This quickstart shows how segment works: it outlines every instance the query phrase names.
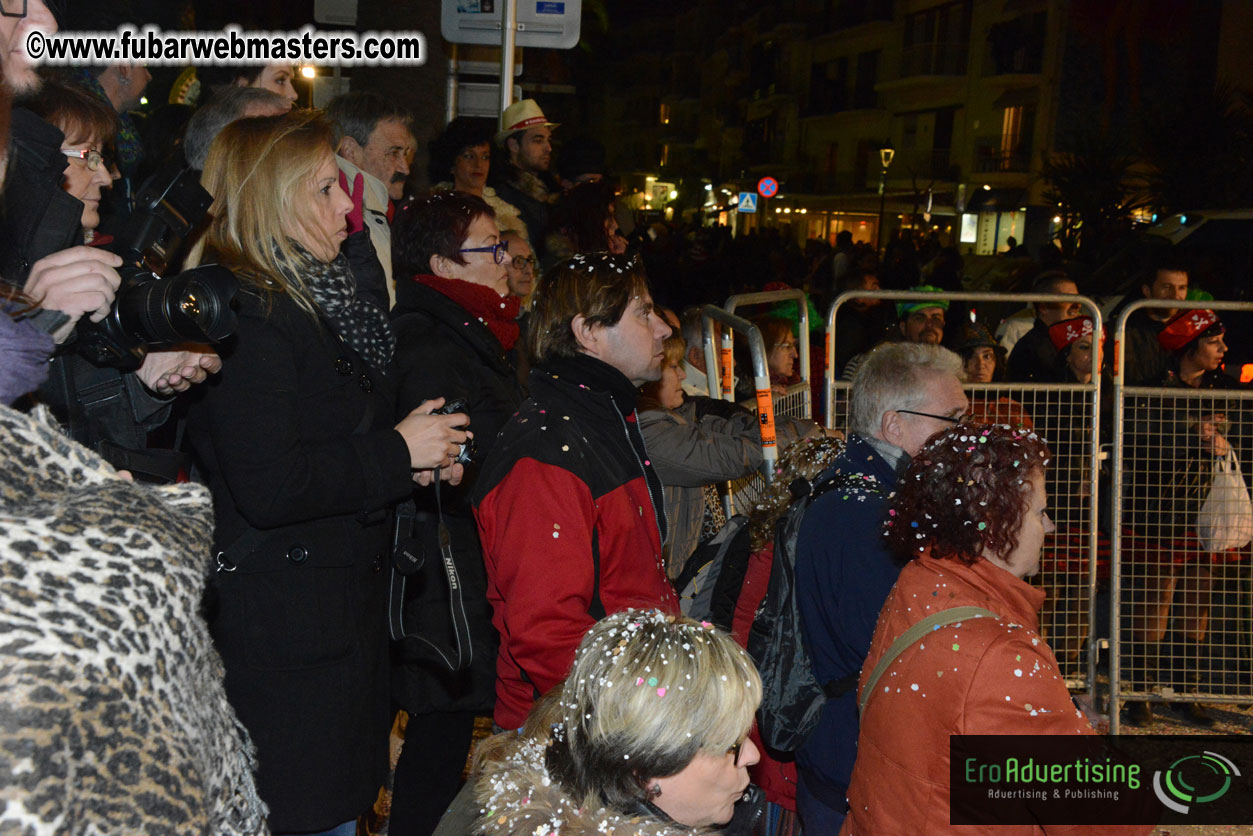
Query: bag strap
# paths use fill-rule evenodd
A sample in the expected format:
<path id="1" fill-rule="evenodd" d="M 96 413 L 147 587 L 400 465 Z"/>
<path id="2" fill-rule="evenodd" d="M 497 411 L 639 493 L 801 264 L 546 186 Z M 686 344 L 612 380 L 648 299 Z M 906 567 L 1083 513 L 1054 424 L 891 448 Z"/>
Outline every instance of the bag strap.
<path id="1" fill-rule="evenodd" d="M 440 493 L 440 468 L 435 468 L 433 483 L 438 522 L 437 535 L 442 566 L 448 586 L 450 598 L 450 617 L 453 635 L 452 646 L 447 648 L 441 647 L 426 637 L 416 634 L 406 635 L 400 615 L 403 611 L 406 576 L 400 573 L 393 564 L 390 588 L 389 616 L 391 637 L 398 640 L 405 638 L 427 645 L 442 661 L 449 670 L 455 672 L 466 668 L 473 662 L 473 648 L 470 637 L 470 629 L 465 610 L 461 584 L 451 546 L 451 537 L 443 517 Z M 411 530 L 405 536 L 411 536 L 413 517 L 398 516 L 395 541 L 399 544 L 404 526 L 401 521 L 407 519 Z"/>
<path id="2" fill-rule="evenodd" d="M 931 632 L 941 627 L 973 618 L 983 617 L 1000 618 L 997 614 L 984 608 L 972 606 L 965 606 L 942 610 L 931 615 L 913 625 L 897 638 L 888 649 L 873 670 L 862 691 L 859 706 L 859 719 L 863 716 L 870 698 L 874 692 L 878 681 L 888 668 L 904 651 Z"/>

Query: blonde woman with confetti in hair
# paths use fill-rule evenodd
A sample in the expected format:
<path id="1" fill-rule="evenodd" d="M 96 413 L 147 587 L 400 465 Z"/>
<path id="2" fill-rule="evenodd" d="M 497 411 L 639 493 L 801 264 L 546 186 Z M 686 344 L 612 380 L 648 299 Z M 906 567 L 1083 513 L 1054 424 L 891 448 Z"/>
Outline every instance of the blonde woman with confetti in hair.
<path id="1" fill-rule="evenodd" d="M 479 819 L 471 832 L 493 836 L 528 836 L 532 834 L 666 836 L 692 832 L 752 833 L 761 823 L 761 793 L 749 783 L 747 770 L 760 756 L 748 735 L 761 694 L 761 683 L 749 656 L 726 634 L 709 624 L 654 610 L 627 610 L 601 620 L 581 639 L 569 677 L 546 698 L 537 703 L 521 733 L 500 734 L 482 746 L 474 792 Z"/>

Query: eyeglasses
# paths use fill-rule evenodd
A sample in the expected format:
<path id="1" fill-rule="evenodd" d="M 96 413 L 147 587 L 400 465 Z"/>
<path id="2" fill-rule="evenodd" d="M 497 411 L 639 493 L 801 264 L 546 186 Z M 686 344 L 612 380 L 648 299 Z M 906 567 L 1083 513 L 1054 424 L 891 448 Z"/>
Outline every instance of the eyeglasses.
<path id="1" fill-rule="evenodd" d="M 797 347 L 797 343 L 793 342 L 780 342 L 775 344 L 775 349 L 790 350 Z"/>
<path id="2" fill-rule="evenodd" d="M 726 754 L 733 756 L 733 762 L 734 766 L 738 767 L 742 748 L 748 739 L 748 734 L 746 733 L 739 741 L 726 749 Z"/>
<path id="3" fill-rule="evenodd" d="M 512 266 L 518 270 L 529 270 L 534 271 L 538 264 L 538 260 L 533 255 L 529 256 L 523 256 L 519 255 L 512 258 Z"/>
<path id="4" fill-rule="evenodd" d="M 508 246 L 508 241 L 503 241 L 487 247 L 467 248 L 463 248 L 458 251 L 460 253 L 491 252 L 495 264 L 503 264 L 507 256 Z"/>
<path id="5" fill-rule="evenodd" d="M 103 162 L 102 154 L 96 149 L 61 149 L 61 152 L 68 158 L 73 159 L 77 159 L 85 161 L 88 169 L 92 171 L 98 170 L 101 166 Z"/>
<path id="6" fill-rule="evenodd" d="M 964 422 L 969 419 L 969 414 L 963 414 L 955 417 L 910 410 L 893 410 L 899 413 L 926 417 L 945 422 L 951 423 L 956 425 Z"/>
<path id="7" fill-rule="evenodd" d="M 27 14 L 27 0 L 3 0 L 0 3 L 0 16 L 18 18 L 24 18 Z"/>

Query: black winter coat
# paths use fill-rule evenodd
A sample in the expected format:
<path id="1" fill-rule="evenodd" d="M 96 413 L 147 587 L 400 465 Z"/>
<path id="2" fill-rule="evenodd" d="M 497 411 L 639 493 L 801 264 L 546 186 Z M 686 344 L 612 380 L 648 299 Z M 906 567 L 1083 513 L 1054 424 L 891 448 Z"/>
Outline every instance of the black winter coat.
<path id="1" fill-rule="evenodd" d="M 1124 381 L 1127 386 L 1160 386 L 1171 365 L 1169 352 L 1162 348 L 1157 338 L 1165 323 L 1149 316 L 1149 309 L 1141 309 L 1133 312 L 1128 318 L 1125 331 L 1124 364 Z"/>
<path id="2" fill-rule="evenodd" d="M 497 338 L 458 303 L 412 278 L 397 278 L 397 301 L 392 313 L 397 343 L 396 364 L 398 371 L 397 419 L 425 400 L 443 396 L 448 404 L 463 398 L 477 448 L 459 487 L 441 486 L 441 501 L 463 590 L 463 599 L 470 624 L 474 657 L 470 669 L 455 675 L 420 658 L 403 640 L 394 647 L 393 697 L 400 706 L 411 713 L 472 710 L 490 714 L 495 698 L 495 665 L 498 643 L 487 598 L 487 581 L 478 535 L 468 498 L 499 431 L 525 399 L 515 368 Z M 430 560 L 437 553 L 434 490 L 421 488 L 415 492 L 421 529 L 418 535 Z M 447 588 L 416 590 L 417 599 L 447 614 Z"/>
<path id="3" fill-rule="evenodd" d="M 1007 360 L 1007 372 L 1009 380 L 1016 382 L 1051 383 L 1064 381 L 1065 369 L 1049 336 L 1048 327 L 1038 317 L 1031 328 L 1015 345 Z"/>
<path id="4" fill-rule="evenodd" d="M 347 346 L 285 296 L 274 295 L 272 311 L 255 294 L 240 293 L 239 326 L 233 338 L 222 346 L 223 371 L 196 389 L 187 428 L 215 499 L 215 550 L 226 550 L 215 578 L 216 600 L 210 607 L 210 625 L 226 666 L 226 693 L 259 750 L 258 790 L 271 809 L 270 826 L 276 832 L 322 830 L 357 816 L 372 804 L 388 767 L 389 696 L 385 558 L 390 548 L 390 506 L 412 490 L 407 444 L 395 430 L 392 382 L 370 370 Z"/>

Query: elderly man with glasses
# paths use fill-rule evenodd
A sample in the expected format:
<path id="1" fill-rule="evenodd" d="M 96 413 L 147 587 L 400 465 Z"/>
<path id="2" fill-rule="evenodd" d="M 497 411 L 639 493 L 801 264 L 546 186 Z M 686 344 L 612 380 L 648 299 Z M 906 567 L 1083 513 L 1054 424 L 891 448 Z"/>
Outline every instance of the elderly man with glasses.
<path id="1" fill-rule="evenodd" d="M 508 257 L 505 262 L 509 294 L 522 300 L 524 310 L 535 284 L 538 262 L 529 243 L 518 231 L 502 231 L 500 240 L 508 246 Z"/>
<path id="2" fill-rule="evenodd" d="M 815 482 L 812 502 L 802 522 L 796 548 L 796 590 L 804 637 L 815 675 L 828 695 L 817 727 L 796 754 L 799 771 L 798 808 L 806 832 L 837 833 L 847 811 L 845 800 L 858 739 L 857 678 L 868 652 L 879 613 L 900 569 L 886 550 L 882 531 L 889 497 L 910 460 L 929 436 L 963 420 L 970 405 L 960 383 L 961 361 L 956 354 L 937 345 L 919 342 L 887 343 L 867 354 L 853 381 L 848 447 Z"/>

